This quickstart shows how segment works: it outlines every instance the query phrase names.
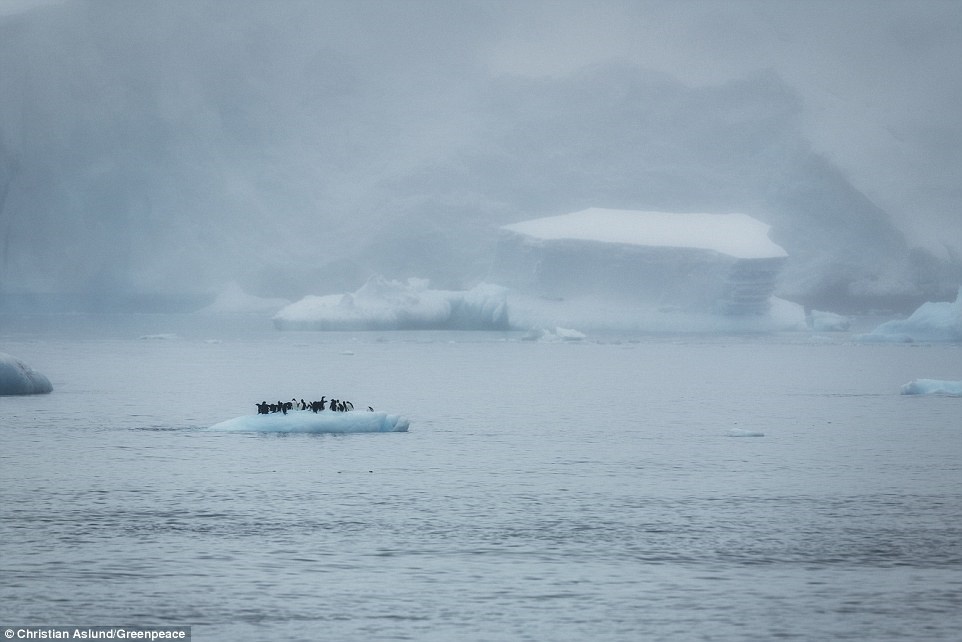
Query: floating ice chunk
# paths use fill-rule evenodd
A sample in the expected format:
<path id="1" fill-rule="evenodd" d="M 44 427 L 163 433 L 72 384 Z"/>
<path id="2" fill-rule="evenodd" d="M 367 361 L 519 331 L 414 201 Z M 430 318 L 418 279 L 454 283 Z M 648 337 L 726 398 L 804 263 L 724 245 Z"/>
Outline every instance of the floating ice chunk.
<path id="1" fill-rule="evenodd" d="M 905 384 L 901 388 L 901 394 L 906 395 L 933 395 L 956 396 L 962 396 L 962 381 L 953 381 L 929 379 L 917 379 Z"/>
<path id="2" fill-rule="evenodd" d="M 817 332 L 843 332 L 849 330 L 851 323 L 851 319 L 845 316 L 830 312 L 814 310 L 813 308 L 807 318 L 807 322 L 810 328 Z"/>
<path id="3" fill-rule="evenodd" d="M 962 288 L 960 288 L 955 302 L 924 302 L 908 319 L 888 321 L 880 325 L 871 332 L 858 337 L 859 341 L 872 342 L 962 341 Z"/>
<path id="4" fill-rule="evenodd" d="M 273 318 L 275 327 L 282 330 L 418 330 L 423 329 L 496 330 L 509 328 L 505 289 L 492 284 L 482 284 L 468 291 L 435 290 L 428 288 L 427 280 L 411 279 L 404 283 L 373 275 L 357 292 L 340 295 L 309 296 L 280 310 Z"/>
<path id="5" fill-rule="evenodd" d="M 36 371 L 19 359 L 6 353 L 0 352 L 0 395 L 17 395 L 46 394 L 52 391 L 52 384 L 46 376 Z"/>
<path id="6" fill-rule="evenodd" d="M 559 327 L 552 329 L 532 329 L 523 336 L 521 340 L 528 341 L 563 342 L 570 342 L 581 341 L 587 338 L 585 334 L 577 330 Z"/>
<path id="7" fill-rule="evenodd" d="M 736 428 L 731 428 L 726 431 L 726 436 L 735 437 L 764 437 L 765 433 L 757 431 L 753 431 L 744 429 Z"/>
<path id="8" fill-rule="evenodd" d="M 213 431 L 242 432 L 315 433 L 356 433 L 379 432 L 407 432 L 410 422 L 404 417 L 383 412 L 356 411 L 342 412 L 332 412 L 290 411 L 285 414 L 279 413 L 247 415 L 238 417 L 213 425 L 208 429 Z"/>
<path id="9" fill-rule="evenodd" d="M 281 298 L 267 298 L 251 295 L 246 292 L 236 283 L 231 283 L 220 292 L 212 303 L 198 311 L 203 314 L 245 314 L 274 312 L 291 303 L 289 300 Z"/>
<path id="10" fill-rule="evenodd" d="M 180 338 L 176 333 L 158 333 L 154 334 L 149 334 L 140 336 L 139 339 L 143 340 L 158 341 L 163 341 L 176 340 Z"/>

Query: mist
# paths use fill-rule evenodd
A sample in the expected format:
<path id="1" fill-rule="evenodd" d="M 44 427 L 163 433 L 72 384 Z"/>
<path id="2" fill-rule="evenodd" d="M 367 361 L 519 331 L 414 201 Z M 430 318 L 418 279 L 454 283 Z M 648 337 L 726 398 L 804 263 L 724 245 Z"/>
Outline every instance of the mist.
<path id="1" fill-rule="evenodd" d="M 777 294 L 801 303 L 837 309 L 950 297 L 958 288 L 962 250 L 962 127 L 956 115 L 962 96 L 962 7 L 951 2 L 806 3 L 520 2 L 66 2 L 10 3 L 0 14 L 0 298 L 7 306 L 54 300 L 79 308 L 197 308 L 233 282 L 256 296 L 293 298 L 355 289 L 373 274 L 426 278 L 439 288 L 470 288 L 489 277 L 498 226 L 594 206 L 667 211 L 744 212 L 772 225 L 772 238 L 790 254 Z"/>

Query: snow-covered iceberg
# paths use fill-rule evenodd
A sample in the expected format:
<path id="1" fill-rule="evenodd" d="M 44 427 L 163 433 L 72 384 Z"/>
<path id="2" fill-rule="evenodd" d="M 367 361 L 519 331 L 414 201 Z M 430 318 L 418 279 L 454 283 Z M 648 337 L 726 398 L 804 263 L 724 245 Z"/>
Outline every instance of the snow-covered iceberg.
<path id="1" fill-rule="evenodd" d="M 282 330 L 408 330 L 431 329 L 482 330 L 536 330 L 560 327 L 593 331 L 690 332 L 761 332 L 805 329 L 804 308 L 773 296 L 776 280 L 787 255 L 783 249 L 768 238 L 769 226 L 745 214 L 681 214 L 593 208 L 572 214 L 531 220 L 503 227 L 494 267 L 487 282 L 467 291 L 432 290 L 425 279 L 410 279 L 403 283 L 375 275 L 354 293 L 307 297 L 280 310 L 274 317 L 275 327 Z"/>
<path id="2" fill-rule="evenodd" d="M 36 371 L 19 359 L 6 353 L 0 352 L 0 395 L 17 395 L 46 394 L 52 391 L 52 384 L 46 376 Z"/>
<path id="3" fill-rule="evenodd" d="M 243 432 L 314 433 L 358 433 L 381 432 L 407 432 L 410 422 L 402 416 L 379 412 L 360 411 L 315 413 L 308 411 L 291 411 L 287 413 L 258 414 L 241 416 L 215 424 L 207 429 L 212 431 Z"/>
<path id="4" fill-rule="evenodd" d="M 466 291 L 435 290 L 428 287 L 428 281 L 421 279 L 410 279 L 406 282 L 393 281 L 378 275 L 372 277 L 356 292 L 336 295 L 308 296 L 281 309 L 273 318 L 275 327 L 282 330 L 413 330 L 436 329 L 471 330 L 504 330 L 509 328 L 505 289 L 496 285 L 482 284 Z"/>
<path id="5" fill-rule="evenodd" d="M 924 302 L 908 319 L 888 321 L 875 328 L 872 332 L 858 336 L 859 340 L 867 342 L 951 342 L 962 341 L 962 288 L 960 288 L 956 300 L 952 302 Z"/>
<path id="6" fill-rule="evenodd" d="M 954 381 L 930 379 L 917 379 L 905 384 L 901 388 L 901 394 L 906 395 L 933 395 L 956 396 L 962 396 L 962 381 Z"/>
<path id="7" fill-rule="evenodd" d="M 629 302 L 639 308 L 699 314 L 756 315 L 767 313 L 778 275 L 788 255 L 768 237 L 769 226 L 745 214 L 678 213 L 591 208 L 574 213 L 530 220 L 502 227 L 492 280 L 521 293 L 552 300 L 569 300 L 587 297 Z"/>

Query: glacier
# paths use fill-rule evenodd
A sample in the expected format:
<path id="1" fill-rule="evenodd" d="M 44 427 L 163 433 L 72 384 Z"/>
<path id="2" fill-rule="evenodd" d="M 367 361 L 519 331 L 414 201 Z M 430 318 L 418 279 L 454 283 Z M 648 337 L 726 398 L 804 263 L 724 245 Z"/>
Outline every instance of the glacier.
<path id="1" fill-rule="evenodd" d="M 54 387 L 46 376 L 36 371 L 21 360 L 9 354 L 0 352 L 0 396 L 43 394 L 51 393 Z"/>
<path id="2" fill-rule="evenodd" d="M 292 411 L 285 414 L 277 413 L 239 416 L 210 426 L 207 430 L 229 432 L 321 433 L 407 432 L 410 424 L 409 420 L 402 416 L 383 412 L 356 411 L 315 413 L 308 411 Z"/>
<path id="3" fill-rule="evenodd" d="M 925 302 L 906 319 L 888 321 L 875 328 L 872 332 L 861 335 L 856 339 L 865 342 L 962 342 L 962 287 L 960 287 L 955 302 Z"/>

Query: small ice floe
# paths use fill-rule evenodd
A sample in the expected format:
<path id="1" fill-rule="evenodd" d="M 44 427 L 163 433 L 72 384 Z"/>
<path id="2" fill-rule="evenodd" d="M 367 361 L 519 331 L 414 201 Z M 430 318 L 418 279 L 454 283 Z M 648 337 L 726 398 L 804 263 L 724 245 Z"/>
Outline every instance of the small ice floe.
<path id="1" fill-rule="evenodd" d="M 941 380 L 931 379 L 916 379 L 901 386 L 901 395 L 930 395 L 953 396 L 962 396 L 962 381 Z"/>
<path id="2" fill-rule="evenodd" d="M 278 413 L 250 415 L 238 417 L 211 426 L 208 430 L 224 432 L 314 433 L 358 433 L 381 432 L 407 432 L 410 424 L 409 420 L 403 416 L 371 411 L 327 412 L 291 411 L 283 414 Z"/>
<path id="3" fill-rule="evenodd" d="M 143 335 L 139 337 L 140 340 L 161 341 L 174 340 L 179 339 L 179 335 L 172 333 L 159 333 L 155 334 L 151 334 Z"/>
<path id="4" fill-rule="evenodd" d="M 738 428 L 731 428 L 726 431 L 725 435 L 731 437 L 764 437 L 765 433 L 759 431 L 755 431 Z"/>
<path id="5" fill-rule="evenodd" d="M 523 336 L 521 340 L 530 341 L 557 342 L 572 342 L 581 341 L 587 338 L 585 334 L 577 330 L 560 327 L 556 327 L 552 329 L 532 329 Z"/>

